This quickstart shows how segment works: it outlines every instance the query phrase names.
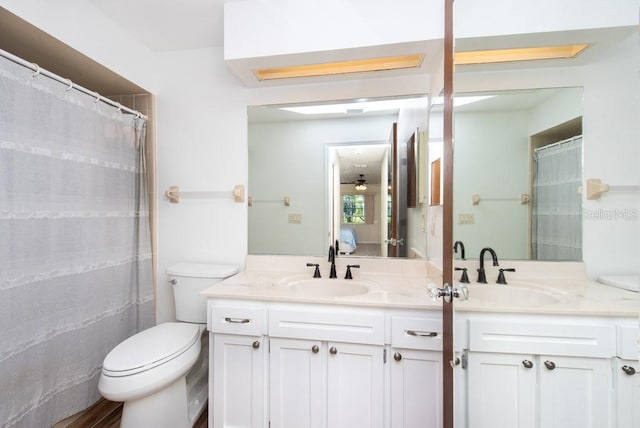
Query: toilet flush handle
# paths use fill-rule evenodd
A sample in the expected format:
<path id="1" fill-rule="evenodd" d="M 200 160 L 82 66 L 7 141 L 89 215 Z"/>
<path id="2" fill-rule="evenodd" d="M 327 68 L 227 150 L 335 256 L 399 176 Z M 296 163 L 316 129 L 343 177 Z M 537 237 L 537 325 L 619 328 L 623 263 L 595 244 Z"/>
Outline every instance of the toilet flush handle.
<path id="1" fill-rule="evenodd" d="M 177 280 L 174 278 L 168 281 L 168 282 L 173 285 L 176 285 L 177 284 Z"/>

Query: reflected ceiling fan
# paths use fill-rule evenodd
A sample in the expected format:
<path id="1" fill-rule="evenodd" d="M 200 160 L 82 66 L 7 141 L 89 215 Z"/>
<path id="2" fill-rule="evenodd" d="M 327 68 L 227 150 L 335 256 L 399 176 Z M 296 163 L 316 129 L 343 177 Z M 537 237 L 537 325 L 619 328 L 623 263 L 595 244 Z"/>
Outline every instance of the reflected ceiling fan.
<path id="1" fill-rule="evenodd" d="M 367 189 L 366 182 L 366 181 L 363 174 L 360 174 L 360 178 L 356 181 L 355 188 L 358 191 L 363 191 Z"/>

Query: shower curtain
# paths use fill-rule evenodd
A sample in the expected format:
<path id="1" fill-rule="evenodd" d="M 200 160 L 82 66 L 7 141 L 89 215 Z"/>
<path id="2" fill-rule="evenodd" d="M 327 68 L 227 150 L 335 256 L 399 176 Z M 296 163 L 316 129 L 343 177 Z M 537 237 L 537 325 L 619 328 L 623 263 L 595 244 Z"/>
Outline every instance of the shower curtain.
<path id="1" fill-rule="evenodd" d="M 582 209 L 581 196 L 578 191 L 582 178 L 582 136 L 577 136 L 563 141 L 539 148 L 534 150 L 533 209 L 532 222 L 533 226 L 532 241 L 533 259 L 540 260 L 582 261 Z"/>
<path id="2" fill-rule="evenodd" d="M 66 85 L 0 56 L 0 425 L 4 427 L 49 427 L 58 421 L 87 407 L 100 397 L 97 387 L 103 359 L 110 350 L 125 338 L 154 324 L 154 302 L 144 149 L 146 124 L 143 118 L 128 114 Z"/>

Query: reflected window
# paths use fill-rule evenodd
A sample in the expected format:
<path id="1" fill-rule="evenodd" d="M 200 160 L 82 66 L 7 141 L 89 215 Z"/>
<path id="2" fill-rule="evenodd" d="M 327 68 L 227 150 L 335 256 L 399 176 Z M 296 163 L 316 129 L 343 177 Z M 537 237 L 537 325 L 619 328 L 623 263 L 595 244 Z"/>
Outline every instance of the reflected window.
<path id="1" fill-rule="evenodd" d="M 365 224 L 365 196 L 360 194 L 350 195 L 345 194 L 342 198 L 343 202 L 343 224 Z"/>

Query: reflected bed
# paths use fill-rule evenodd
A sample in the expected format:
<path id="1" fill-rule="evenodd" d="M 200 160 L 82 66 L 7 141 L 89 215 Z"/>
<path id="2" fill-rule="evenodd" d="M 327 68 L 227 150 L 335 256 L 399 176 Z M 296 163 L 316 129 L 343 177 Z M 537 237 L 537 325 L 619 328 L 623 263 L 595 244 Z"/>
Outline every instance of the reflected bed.
<path id="1" fill-rule="evenodd" d="M 354 252 L 357 247 L 357 243 L 358 239 L 355 230 L 351 227 L 346 226 L 342 226 L 340 231 L 340 235 L 339 254 L 350 254 Z"/>

